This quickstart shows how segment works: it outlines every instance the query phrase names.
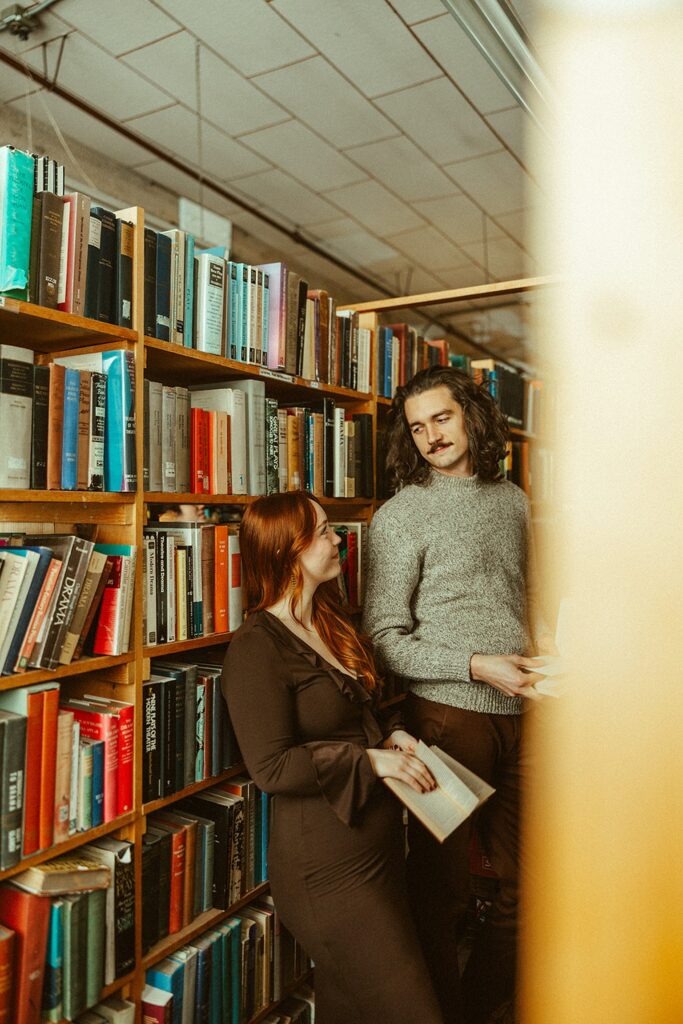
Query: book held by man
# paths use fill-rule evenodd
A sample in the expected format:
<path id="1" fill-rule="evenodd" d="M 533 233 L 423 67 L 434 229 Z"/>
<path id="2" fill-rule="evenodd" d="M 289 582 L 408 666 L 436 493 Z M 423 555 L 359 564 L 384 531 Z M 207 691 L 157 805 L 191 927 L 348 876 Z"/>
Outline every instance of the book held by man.
<path id="1" fill-rule="evenodd" d="M 442 842 L 450 835 L 480 806 L 495 792 L 494 788 L 436 746 L 429 747 L 420 740 L 414 754 L 427 766 L 438 786 L 430 792 L 419 793 L 398 779 L 385 778 L 384 782 L 414 815 Z"/>

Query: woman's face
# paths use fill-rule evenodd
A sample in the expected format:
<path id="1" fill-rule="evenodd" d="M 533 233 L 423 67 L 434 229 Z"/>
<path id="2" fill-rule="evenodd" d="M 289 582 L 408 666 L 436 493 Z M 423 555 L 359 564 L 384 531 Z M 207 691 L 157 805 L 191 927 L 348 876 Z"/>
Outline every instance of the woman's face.
<path id="1" fill-rule="evenodd" d="M 324 582 L 335 578 L 339 575 L 341 568 L 338 550 L 341 539 L 329 526 L 325 512 L 316 502 L 311 502 L 316 516 L 316 524 L 314 538 L 300 556 L 299 563 L 305 579 L 316 586 Z"/>

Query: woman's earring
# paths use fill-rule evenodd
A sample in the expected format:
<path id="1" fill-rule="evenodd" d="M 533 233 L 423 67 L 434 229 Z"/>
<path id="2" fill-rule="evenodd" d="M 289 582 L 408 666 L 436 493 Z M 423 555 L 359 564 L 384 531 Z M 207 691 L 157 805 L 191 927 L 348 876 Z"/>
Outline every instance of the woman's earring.
<path id="1" fill-rule="evenodd" d="M 290 579 L 290 590 L 294 590 L 296 588 L 297 582 L 297 578 L 295 573 L 292 573 Z"/>

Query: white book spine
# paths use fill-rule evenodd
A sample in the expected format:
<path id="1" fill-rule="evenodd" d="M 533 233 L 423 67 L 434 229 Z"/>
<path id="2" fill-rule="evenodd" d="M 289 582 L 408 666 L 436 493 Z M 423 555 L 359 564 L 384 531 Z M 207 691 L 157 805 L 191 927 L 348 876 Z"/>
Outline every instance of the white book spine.
<path id="1" fill-rule="evenodd" d="M 162 492 L 174 493 L 177 489 L 176 484 L 176 452 L 175 448 L 176 436 L 176 395 L 174 387 L 163 386 L 162 393 Z"/>
<path id="2" fill-rule="evenodd" d="M 287 413 L 286 409 L 278 409 L 278 439 L 279 455 L 278 478 L 279 491 L 284 494 L 287 490 L 288 479 L 287 468 L 288 453 L 287 436 Z"/>
<path id="3" fill-rule="evenodd" d="M 229 532 L 228 539 L 228 580 L 229 584 L 228 603 L 228 629 L 232 632 L 238 629 L 242 623 L 241 559 L 238 532 Z"/>
<path id="4" fill-rule="evenodd" d="M 79 763 L 80 745 L 80 725 L 78 721 L 74 721 L 72 729 L 71 769 L 69 799 L 69 818 L 68 833 L 70 836 L 75 834 L 77 830 L 78 800 L 78 788 L 80 769 Z"/>
<path id="5" fill-rule="evenodd" d="M 167 631 L 167 642 L 175 642 L 177 638 L 176 591 L 176 579 L 175 538 L 169 535 L 162 537 L 162 542 L 166 542 L 166 550 L 167 554 L 166 563 L 167 570 L 166 577 Z"/>
<path id="6" fill-rule="evenodd" d="M 67 269 L 68 264 L 70 223 L 72 210 L 70 204 L 65 202 L 63 212 L 59 275 L 57 293 L 57 305 L 64 305 L 66 301 Z"/>
<path id="7" fill-rule="evenodd" d="M 151 646 L 157 644 L 157 607 L 156 547 L 157 537 L 150 535 L 145 538 L 145 578 L 144 583 L 145 609 L 144 646 Z"/>
<path id="8" fill-rule="evenodd" d="M 163 424 L 162 411 L 162 398 L 163 386 L 160 382 L 149 381 L 149 408 L 148 412 L 150 432 L 149 453 L 150 462 L 149 467 L 150 474 L 149 481 L 149 489 L 153 492 L 161 492 L 163 488 L 162 459 Z"/>
<path id="9" fill-rule="evenodd" d="M 345 443 L 344 414 L 345 410 L 341 407 L 335 407 L 334 412 L 334 497 L 345 498 Z"/>

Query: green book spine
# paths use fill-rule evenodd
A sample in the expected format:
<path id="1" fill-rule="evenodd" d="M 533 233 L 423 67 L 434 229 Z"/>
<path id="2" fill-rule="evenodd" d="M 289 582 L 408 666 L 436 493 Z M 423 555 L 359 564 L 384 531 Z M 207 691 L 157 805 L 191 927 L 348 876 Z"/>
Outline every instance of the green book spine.
<path id="1" fill-rule="evenodd" d="M 87 952 L 86 975 L 86 1005 L 90 1007 L 99 1000 L 101 991 L 104 985 L 104 957 L 106 926 L 106 890 L 94 890 L 86 894 L 87 912 Z"/>
<path id="2" fill-rule="evenodd" d="M 64 939 L 63 962 L 63 1001 L 64 1017 L 72 1020 L 86 1009 L 86 962 L 88 957 L 87 942 L 87 908 L 85 893 L 64 896 Z"/>
<path id="3" fill-rule="evenodd" d="M 0 150 L 0 293 L 12 295 L 16 298 L 26 299 L 28 293 L 31 229 L 33 209 L 33 193 L 34 161 L 31 156 L 4 145 Z"/>

